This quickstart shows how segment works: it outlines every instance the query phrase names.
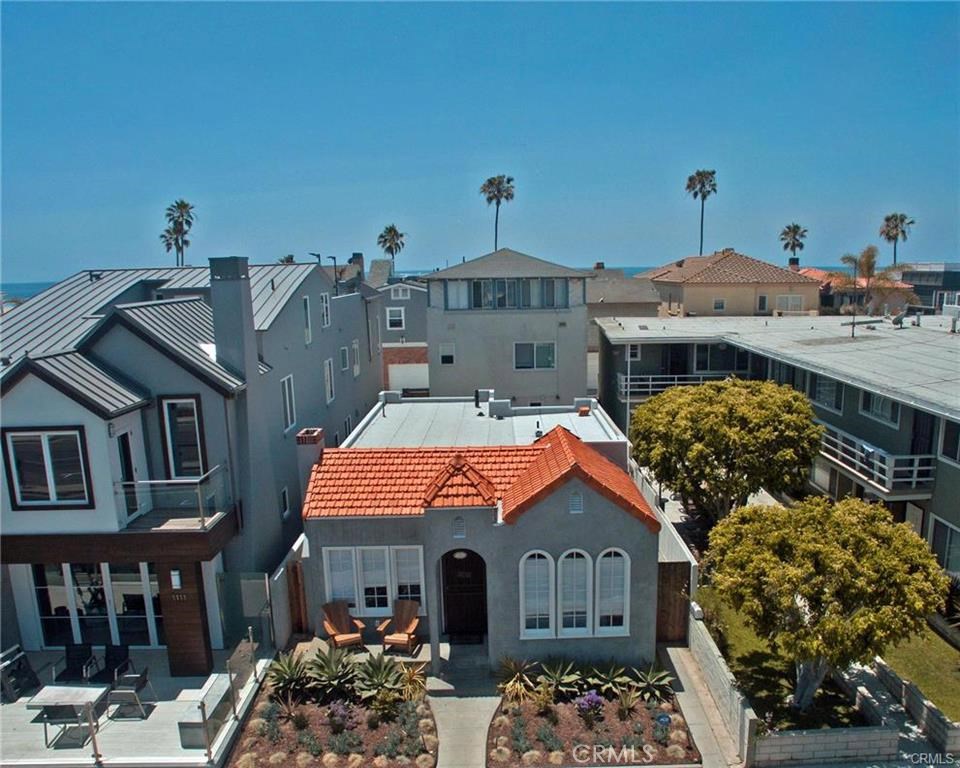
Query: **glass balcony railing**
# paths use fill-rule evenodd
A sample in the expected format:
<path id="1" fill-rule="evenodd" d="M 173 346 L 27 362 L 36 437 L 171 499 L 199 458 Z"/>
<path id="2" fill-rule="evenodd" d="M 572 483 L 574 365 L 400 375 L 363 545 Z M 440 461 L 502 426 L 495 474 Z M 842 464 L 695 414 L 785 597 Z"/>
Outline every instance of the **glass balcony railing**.
<path id="1" fill-rule="evenodd" d="M 115 493 L 118 505 L 126 511 L 129 529 L 164 529 L 205 530 L 233 509 L 234 501 L 229 468 L 225 463 L 214 467 L 200 477 L 169 480 L 149 480 L 115 483 Z"/>

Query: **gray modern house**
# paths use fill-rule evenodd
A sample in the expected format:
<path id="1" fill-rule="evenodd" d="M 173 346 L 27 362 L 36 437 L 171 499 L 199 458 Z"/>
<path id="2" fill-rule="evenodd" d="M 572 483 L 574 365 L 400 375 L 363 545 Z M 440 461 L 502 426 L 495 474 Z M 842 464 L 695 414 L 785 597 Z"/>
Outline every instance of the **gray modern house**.
<path id="1" fill-rule="evenodd" d="M 505 654 L 519 658 L 572 657 L 637 663 L 654 659 L 657 626 L 659 521 L 630 475 L 627 440 L 593 399 L 578 399 L 572 406 L 518 407 L 483 390 L 475 399 L 404 399 L 389 391 L 341 449 L 314 442 L 303 445 L 312 473 L 303 509 L 308 556 L 302 562 L 310 624 L 322 634 L 322 604 L 344 600 L 369 629 L 391 614 L 395 599 L 415 600 L 421 604 L 420 640 L 430 645 L 432 660 L 440 659 L 440 643 L 484 643 L 491 667 Z M 366 642 L 379 642 L 370 630 Z"/>
<path id="2" fill-rule="evenodd" d="M 296 433 L 303 424 L 322 425 L 333 446 L 347 437 L 378 396 L 382 367 L 376 335 L 379 295 L 335 294 L 330 277 L 316 264 L 249 266 L 245 258 L 218 258 L 207 268 L 144 269 L 85 271 L 59 283 L 3 316 L 2 457 L 5 484 L 0 499 L 2 557 L 6 617 L 15 616 L 16 626 L 3 627 L 29 650 L 80 642 L 166 647 L 173 674 L 207 674 L 212 650 L 230 642 L 249 610 L 235 593 L 241 575 L 272 570 L 301 529 L 300 502 L 306 479 L 297 470 Z"/>
<path id="3" fill-rule="evenodd" d="M 790 385 L 807 394 L 825 431 L 810 477 L 811 490 L 838 498 L 850 495 L 884 502 L 898 520 L 907 522 L 928 541 L 943 567 L 960 574 L 960 398 L 960 338 L 950 317 L 927 316 L 898 325 L 874 319 L 855 327 L 840 317 L 725 318 L 678 318 L 658 319 L 615 317 L 601 319 L 600 403 L 625 430 L 634 406 L 670 387 L 692 385 L 727 376 L 772 380 Z"/>
<path id="4" fill-rule="evenodd" d="M 502 247 L 497 251 L 423 277 L 429 287 L 427 313 L 427 339 L 429 347 L 430 392 L 432 396 L 460 396 L 481 388 L 492 388 L 519 405 L 550 405 L 570 401 L 587 393 L 587 303 L 586 284 L 592 273 L 558 265 Z"/>

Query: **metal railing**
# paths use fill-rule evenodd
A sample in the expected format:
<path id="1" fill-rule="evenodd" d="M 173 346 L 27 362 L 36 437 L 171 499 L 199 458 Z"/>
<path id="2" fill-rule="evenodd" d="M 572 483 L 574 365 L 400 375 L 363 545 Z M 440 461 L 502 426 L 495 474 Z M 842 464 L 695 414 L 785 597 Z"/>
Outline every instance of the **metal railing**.
<path id="1" fill-rule="evenodd" d="M 194 521 L 202 530 L 206 530 L 209 518 L 232 508 L 233 498 L 229 467 L 225 464 L 218 464 L 200 477 L 165 480 L 146 480 L 115 483 L 115 493 L 118 505 L 126 508 L 128 521 L 148 514 L 173 520 Z"/>
<path id="2" fill-rule="evenodd" d="M 820 421 L 825 430 L 821 441 L 820 454 L 832 460 L 864 481 L 885 493 L 921 489 L 933 484 L 937 457 L 933 454 L 895 455 L 875 447 L 850 434 Z"/>
<path id="3" fill-rule="evenodd" d="M 628 376 L 624 374 L 618 374 L 618 393 L 622 400 L 628 396 L 637 398 L 648 397 L 658 394 L 673 386 L 681 386 L 698 385 L 710 381 L 725 379 L 733 374 L 725 372 L 723 373 L 705 373 L 686 375 L 648 375 L 630 374 L 628 391 Z"/>

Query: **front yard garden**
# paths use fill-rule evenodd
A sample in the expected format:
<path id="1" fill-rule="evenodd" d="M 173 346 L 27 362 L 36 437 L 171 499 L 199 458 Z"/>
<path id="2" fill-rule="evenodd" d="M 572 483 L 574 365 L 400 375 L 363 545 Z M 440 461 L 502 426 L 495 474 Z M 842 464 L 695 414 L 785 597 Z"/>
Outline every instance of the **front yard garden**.
<path id="1" fill-rule="evenodd" d="M 251 717 L 244 725 L 228 764 L 229 768 L 256 768 L 260 766 L 283 766 L 337 768 L 399 768 L 403 766 L 434 768 L 438 745 L 435 722 L 425 696 L 424 665 L 403 663 L 380 654 L 360 661 L 346 651 L 331 648 L 306 658 L 283 654 L 269 667 L 267 682 L 258 695 Z"/>
<path id="2" fill-rule="evenodd" d="M 584 666 L 561 660 L 552 660 L 540 664 L 506 659 L 501 663 L 500 688 L 503 699 L 491 725 L 488 736 L 488 765 L 492 768 L 537 765 L 573 766 L 605 761 L 605 756 L 628 755 L 627 762 L 651 764 L 687 764 L 699 762 L 699 756 L 683 717 L 676 705 L 669 675 L 662 671 L 629 669 L 615 664 Z"/>

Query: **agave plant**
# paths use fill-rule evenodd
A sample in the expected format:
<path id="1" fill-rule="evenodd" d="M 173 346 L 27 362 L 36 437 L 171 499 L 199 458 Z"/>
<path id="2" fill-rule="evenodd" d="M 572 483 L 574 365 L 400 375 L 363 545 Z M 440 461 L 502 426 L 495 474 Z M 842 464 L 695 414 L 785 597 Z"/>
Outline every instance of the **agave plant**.
<path id="1" fill-rule="evenodd" d="M 560 660 L 543 662 L 540 675 L 536 678 L 538 683 L 545 684 L 553 688 L 557 696 L 564 699 L 571 698 L 579 693 L 582 685 L 582 675 L 573 663 Z"/>
<path id="2" fill-rule="evenodd" d="M 642 694 L 636 685 L 631 683 L 620 687 L 617 694 L 617 711 L 618 717 L 621 721 L 625 721 L 629 719 L 642 699 Z"/>
<path id="3" fill-rule="evenodd" d="M 418 701 L 426 694 L 426 664 L 402 664 L 403 685 L 401 692 L 402 698 L 406 701 Z"/>
<path id="4" fill-rule="evenodd" d="M 371 655 L 363 662 L 357 666 L 355 684 L 356 693 L 364 700 L 372 699 L 382 692 L 390 692 L 399 697 L 404 689 L 405 679 L 403 667 L 399 662 L 392 658 L 386 656 L 382 653 Z"/>
<path id="5" fill-rule="evenodd" d="M 659 703 L 666 701 L 672 697 L 673 693 L 672 685 L 674 678 L 666 671 L 656 669 L 652 664 L 647 671 L 633 669 L 637 688 L 644 701 L 653 701 Z"/>
<path id="6" fill-rule="evenodd" d="M 587 680 L 588 684 L 598 693 L 606 698 L 611 699 L 615 697 L 621 687 L 630 683 L 631 679 L 627 673 L 626 668 L 615 664 L 605 668 L 595 667 L 590 671 Z"/>
<path id="7" fill-rule="evenodd" d="M 354 683 L 356 675 L 356 666 L 346 650 L 331 647 L 325 652 L 318 651 L 314 658 L 307 663 L 308 673 L 312 679 L 313 685 L 323 700 L 344 699 L 351 697 L 354 692 Z"/>
<path id="8" fill-rule="evenodd" d="M 500 662 L 498 674 L 499 681 L 498 689 L 508 702 L 518 704 L 526 700 L 530 695 L 534 688 L 533 676 L 537 665 L 526 660 L 519 660 L 508 657 L 503 657 Z"/>
<path id="9" fill-rule="evenodd" d="M 308 672 L 307 666 L 302 659 L 291 654 L 281 654 L 278 658 L 272 662 L 267 672 L 267 678 L 272 690 L 272 695 L 275 700 L 283 702 L 291 702 L 295 704 L 302 702 L 308 695 L 313 682 Z"/>

